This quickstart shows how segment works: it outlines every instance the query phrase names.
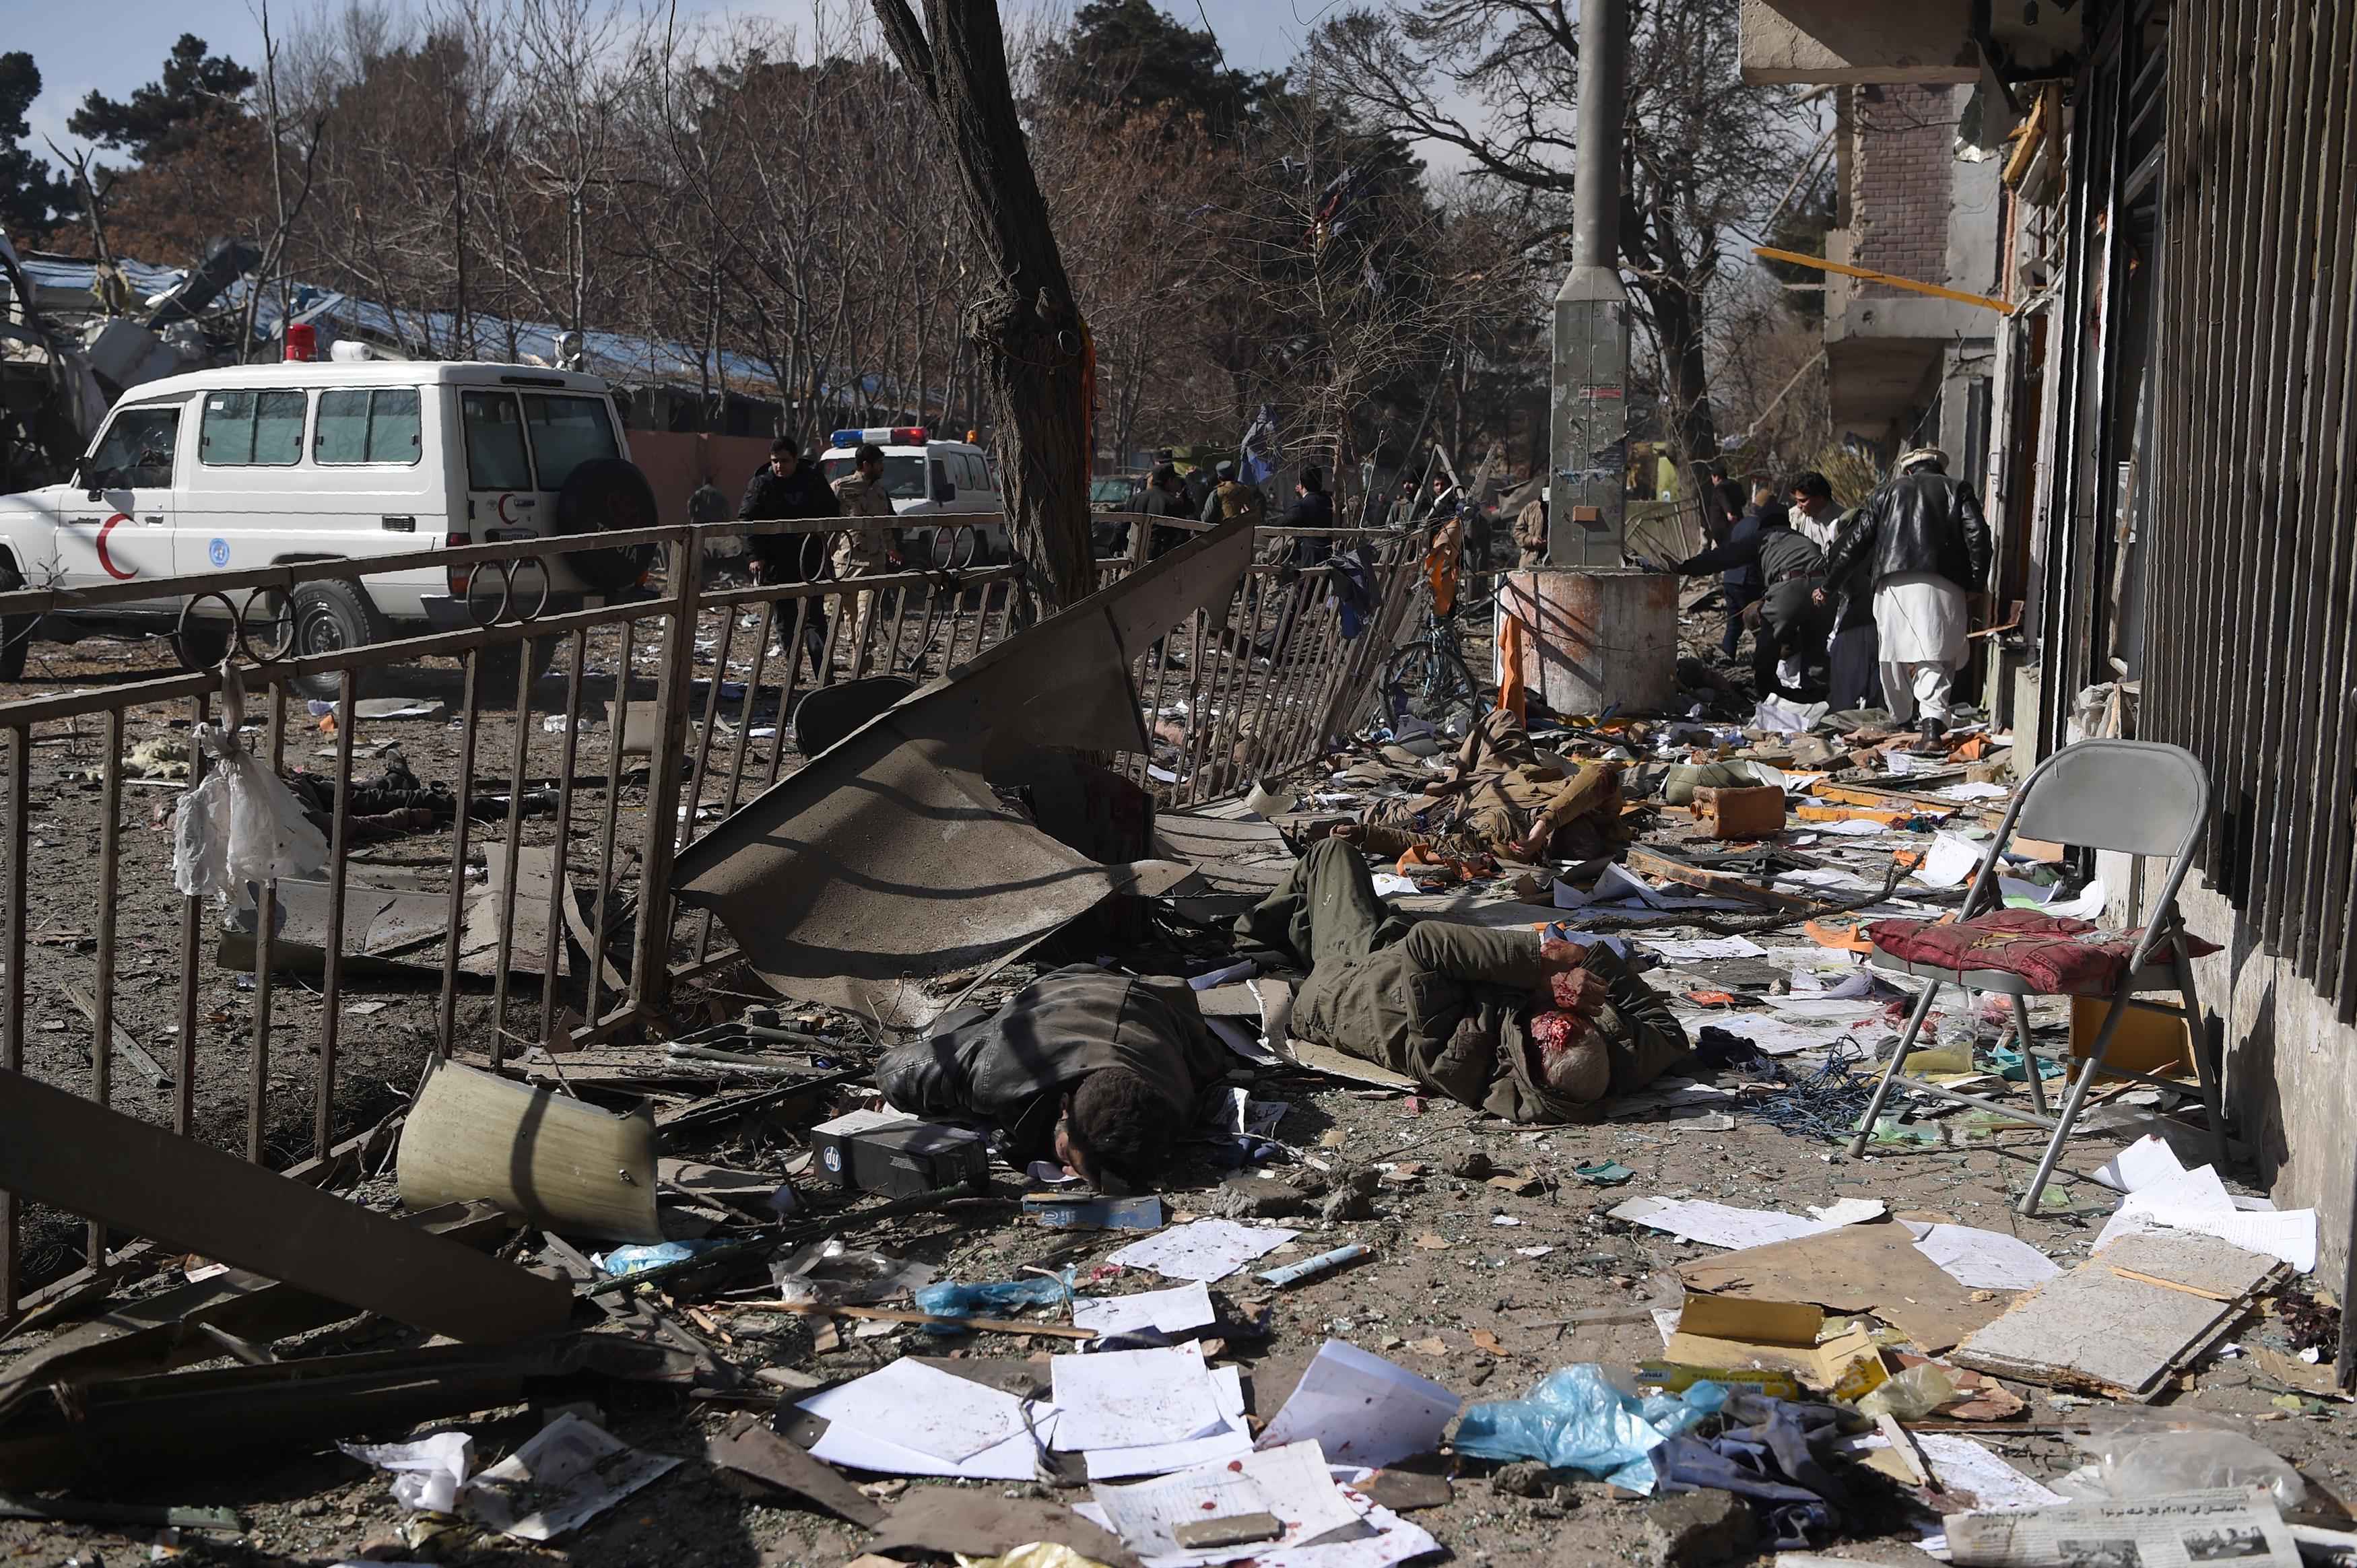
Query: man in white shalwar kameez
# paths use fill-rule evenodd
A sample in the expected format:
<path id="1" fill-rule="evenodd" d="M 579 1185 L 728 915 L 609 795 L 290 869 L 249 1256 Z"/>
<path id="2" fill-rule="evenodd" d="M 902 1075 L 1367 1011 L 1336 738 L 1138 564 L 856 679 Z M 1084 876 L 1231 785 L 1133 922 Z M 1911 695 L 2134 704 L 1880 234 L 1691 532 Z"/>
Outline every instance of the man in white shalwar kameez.
<path id="1" fill-rule="evenodd" d="M 1953 674 L 1965 662 L 1968 595 L 1979 592 L 1990 563 L 1990 535 L 1975 497 L 1945 476 L 1945 454 L 1924 447 L 1902 455 L 1893 478 L 1869 497 L 1833 548 L 1821 596 L 1838 590 L 1861 571 L 1871 585 L 1885 704 L 1899 725 L 1921 722 L 1920 750 L 1937 750 L 1949 720 Z"/>

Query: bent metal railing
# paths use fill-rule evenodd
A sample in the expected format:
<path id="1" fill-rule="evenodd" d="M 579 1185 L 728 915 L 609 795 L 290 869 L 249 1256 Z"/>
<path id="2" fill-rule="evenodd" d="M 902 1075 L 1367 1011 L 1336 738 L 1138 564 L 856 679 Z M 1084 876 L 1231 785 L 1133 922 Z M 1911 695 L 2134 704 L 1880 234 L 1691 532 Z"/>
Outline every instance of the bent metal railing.
<path id="1" fill-rule="evenodd" d="M 834 532 L 830 523 L 731 523 L 552 538 L 0 596 L 0 626 L 144 601 L 186 600 L 183 620 L 231 621 L 249 750 L 291 779 L 324 759 L 329 856 L 317 884 L 252 887 L 227 921 L 173 886 L 169 804 L 207 766 L 195 733 L 224 703 L 222 669 L 145 673 L 2 702 L 0 1063 L 280 1167 L 313 1162 L 403 1101 L 429 1054 L 497 1063 L 537 1045 L 566 1051 L 659 1015 L 674 983 L 729 969 L 705 913 L 683 920 L 669 894 L 675 852 L 795 766 L 790 719 L 802 694 L 865 672 L 938 677 L 1004 637 L 1013 565 L 899 571 L 855 580 L 740 586 L 706 583 L 710 542 L 763 533 Z M 1316 759 L 1360 720 L 1414 584 L 1417 546 L 1375 533 L 1382 607 L 1368 634 L 1342 639 L 1318 569 L 1286 566 L 1297 533 L 1274 528 L 1228 606 L 1173 628 L 1135 667 L 1152 751 L 1115 761 L 1169 806 L 1208 801 Z M 288 598 L 305 584 L 467 567 L 474 628 L 296 656 Z M 28 1233 L 16 1197 L 0 1193 L 0 1325 L 9 1321 L 27 1276 L 105 1260 L 109 1236 L 46 1213 Z M 553 609 L 544 563 L 571 551 L 642 545 L 662 553 L 644 596 L 580 609 Z M 366 813 L 355 768 L 392 744 L 425 780 L 447 779 L 445 811 L 400 831 Z M 457 699 L 442 720 L 363 714 L 360 701 L 399 665 L 411 691 Z M 188 740 L 186 779 L 156 780 L 126 758 L 126 746 L 178 736 Z M 1143 528 L 1135 551 L 1099 563 L 1108 582 L 1142 560 Z M 934 545 L 935 559 L 971 554 L 954 536 Z M 554 646 L 544 678 L 525 642 Z M 307 706 L 296 681 L 336 693 Z M 332 741 L 290 758 L 302 735 Z"/>

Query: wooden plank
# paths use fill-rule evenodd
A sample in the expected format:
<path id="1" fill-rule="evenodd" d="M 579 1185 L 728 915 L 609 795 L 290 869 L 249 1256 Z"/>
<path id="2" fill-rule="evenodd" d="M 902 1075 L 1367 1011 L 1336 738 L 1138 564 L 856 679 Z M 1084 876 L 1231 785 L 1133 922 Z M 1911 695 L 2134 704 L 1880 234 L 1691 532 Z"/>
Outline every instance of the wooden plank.
<path id="1" fill-rule="evenodd" d="M 1999 1318 L 1974 1335 L 1950 1357 L 1957 1365 L 2052 1387 L 2094 1391 L 2140 1402 L 2148 1402 L 2167 1388 L 2172 1374 L 2226 1332 L 2240 1315 L 2240 1305 L 2283 1270 L 2276 1261 L 2204 1235 L 2172 1232 L 2126 1236 L 2069 1273 L 2027 1292 Z"/>
<path id="2" fill-rule="evenodd" d="M 1675 882 L 1720 897 L 1735 899 L 1781 912 L 1817 914 L 1827 912 L 1830 907 L 1823 902 L 1762 887 L 1728 874 L 1706 870 L 1652 851 L 1632 846 L 1626 854 L 1630 868 L 1661 879 Z"/>
<path id="3" fill-rule="evenodd" d="M 726 1434 L 708 1439 L 705 1456 L 713 1466 L 753 1477 L 853 1524 L 874 1530 L 885 1522 L 886 1509 L 830 1466 L 784 1439 L 758 1420 L 744 1418 Z"/>
<path id="4" fill-rule="evenodd" d="M 116 1021 L 112 1027 L 113 1048 L 136 1063 L 148 1079 L 152 1088 L 160 1089 L 171 1086 L 172 1076 Z M 95 1026 L 99 1011 L 93 1000 L 79 987 L 70 983 L 61 983 L 58 989 Z"/>
<path id="5" fill-rule="evenodd" d="M 573 1294 L 565 1284 L 484 1256 L 463 1245 L 329 1195 L 15 1072 L 0 1073 L 0 1187 L 457 1339 L 498 1342 L 559 1333 L 570 1316 Z"/>

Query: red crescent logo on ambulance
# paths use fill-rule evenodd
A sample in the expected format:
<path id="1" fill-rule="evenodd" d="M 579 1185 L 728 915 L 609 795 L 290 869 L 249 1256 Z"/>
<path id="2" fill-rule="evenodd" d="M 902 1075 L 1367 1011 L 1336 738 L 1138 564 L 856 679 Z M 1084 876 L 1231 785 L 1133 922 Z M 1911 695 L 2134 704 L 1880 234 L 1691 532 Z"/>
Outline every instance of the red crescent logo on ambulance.
<path id="1" fill-rule="evenodd" d="M 513 499 L 511 494 L 504 493 L 500 496 L 495 503 L 495 510 L 500 521 L 504 525 L 513 526 L 516 521 L 510 516 L 507 510 L 510 501 Z"/>
<path id="2" fill-rule="evenodd" d="M 95 547 L 98 563 L 109 575 L 118 580 L 128 580 L 135 576 L 135 570 L 119 568 L 112 560 L 107 548 L 107 535 L 119 524 L 129 521 L 127 515 L 119 511 L 110 516 L 100 527 L 95 537 Z"/>

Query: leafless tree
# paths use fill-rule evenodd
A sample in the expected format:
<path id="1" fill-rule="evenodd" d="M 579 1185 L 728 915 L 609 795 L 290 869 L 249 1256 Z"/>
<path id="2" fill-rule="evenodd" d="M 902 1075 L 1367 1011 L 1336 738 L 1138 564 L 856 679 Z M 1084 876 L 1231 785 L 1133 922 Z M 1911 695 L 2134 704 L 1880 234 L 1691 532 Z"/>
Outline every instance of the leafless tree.
<path id="1" fill-rule="evenodd" d="M 1012 88 L 996 0 L 926 0 L 923 27 L 903 0 L 873 0 L 892 54 L 940 124 L 960 174 L 967 217 L 990 273 L 966 314 L 996 422 L 1012 549 L 1028 567 L 1023 598 L 1032 614 L 1051 613 L 1093 590 L 1094 570 L 1087 502 L 1090 471 L 1088 338 L 1028 153 Z"/>

